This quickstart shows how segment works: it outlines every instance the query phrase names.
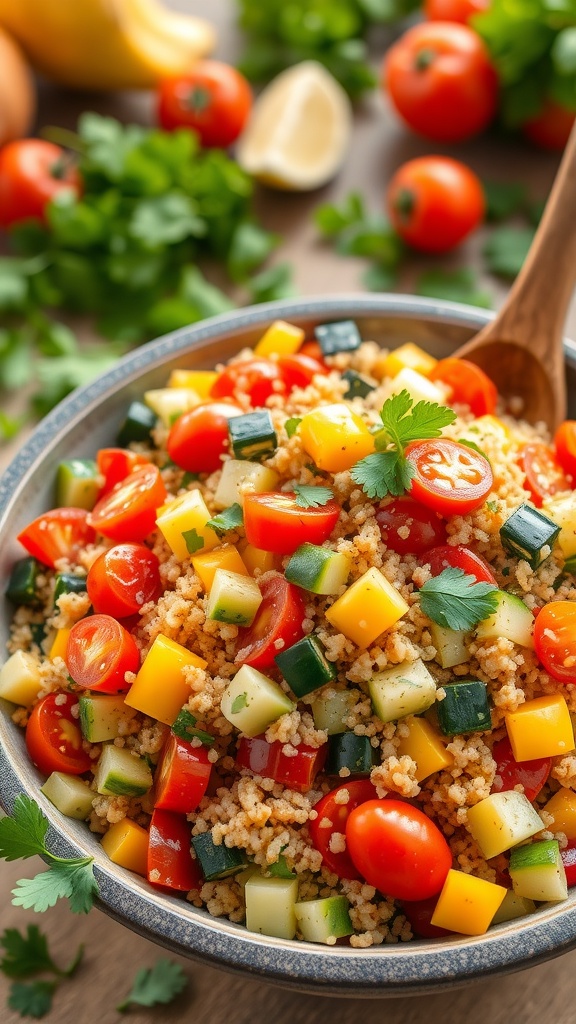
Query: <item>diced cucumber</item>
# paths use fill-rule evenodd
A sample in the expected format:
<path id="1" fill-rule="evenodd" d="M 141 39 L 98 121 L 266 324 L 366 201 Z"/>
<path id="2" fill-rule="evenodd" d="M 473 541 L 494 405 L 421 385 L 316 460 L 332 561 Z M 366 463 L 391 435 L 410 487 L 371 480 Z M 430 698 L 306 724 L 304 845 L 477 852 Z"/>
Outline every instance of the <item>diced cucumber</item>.
<path id="1" fill-rule="evenodd" d="M 296 903 L 295 908 L 296 919 L 302 936 L 306 941 L 329 944 L 333 944 L 335 939 L 353 934 L 354 930 L 350 919 L 348 899 L 343 895 L 338 895 Z"/>
<path id="2" fill-rule="evenodd" d="M 485 858 L 489 859 L 498 855 L 538 833 L 544 826 L 538 813 L 524 794 L 514 790 L 493 793 L 468 809 L 467 816 L 468 829 L 478 844 Z"/>
<path id="3" fill-rule="evenodd" d="M 56 479 L 56 506 L 61 507 L 75 507 L 90 510 L 94 507 L 100 490 L 100 483 L 98 469 L 94 460 L 74 458 L 60 463 L 57 470 Z"/>
<path id="4" fill-rule="evenodd" d="M 497 911 L 492 920 L 492 924 L 498 924 L 517 919 L 530 914 L 534 912 L 536 908 L 533 900 L 518 895 L 512 890 L 508 890 L 503 901 Z"/>
<path id="5" fill-rule="evenodd" d="M 211 881 L 231 876 L 242 870 L 247 865 L 247 858 L 243 851 L 235 847 L 227 847 L 223 842 L 218 845 L 214 843 L 211 832 L 210 831 L 192 837 L 192 845 L 204 876 L 207 881 Z"/>
<path id="6" fill-rule="evenodd" d="M 560 532 L 560 526 L 553 522 L 548 516 L 527 504 L 523 504 L 504 522 L 500 529 L 501 542 L 505 550 L 528 562 L 532 568 L 536 569 L 549 554 Z"/>
<path id="7" fill-rule="evenodd" d="M 146 404 L 156 415 L 166 427 L 170 427 L 181 415 L 199 404 L 201 400 L 196 391 L 190 388 L 180 387 L 147 390 L 144 394 L 144 400 Z"/>
<path id="8" fill-rule="evenodd" d="M 239 871 L 235 876 L 235 880 L 240 886 L 243 891 L 247 881 L 252 875 L 261 873 L 259 866 L 255 863 L 249 863 L 246 867 Z"/>
<path id="9" fill-rule="evenodd" d="M 277 447 L 277 439 L 270 413 L 267 409 L 259 409 L 252 412 L 232 417 L 228 422 L 228 427 L 231 446 L 235 458 L 241 460 L 258 461 L 274 454 Z"/>
<path id="10" fill-rule="evenodd" d="M 151 432 L 155 427 L 157 420 L 156 414 L 141 401 L 133 401 L 129 406 L 126 418 L 117 435 L 117 442 L 120 447 L 127 447 L 133 442 L 151 441 Z"/>
<path id="11" fill-rule="evenodd" d="M 285 576 L 288 581 L 319 595 L 328 595 L 337 594 L 346 583 L 349 575 L 351 566 L 350 559 L 346 554 L 332 551 L 321 546 L 309 543 L 303 543 L 292 555 L 285 569 Z"/>
<path id="12" fill-rule="evenodd" d="M 470 658 L 467 642 L 468 634 L 465 630 L 454 630 L 431 621 L 430 630 L 433 645 L 436 649 L 438 663 L 444 668 L 450 668 L 468 662 Z"/>
<path id="13" fill-rule="evenodd" d="M 339 775 L 341 769 L 348 769 L 350 777 L 361 777 L 369 775 L 372 768 L 380 761 L 379 749 L 372 747 L 369 737 L 357 735 L 353 732 L 348 731 L 340 734 L 328 736 L 328 751 L 324 770 L 329 775 Z"/>
<path id="14" fill-rule="evenodd" d="M 444 698 L 436 703 L 435 708 L 439 724 L 444 735 L 455 735 L 470 732 L 479 732 L 491 729 L 491 717 L 486 684 L 479 680 L 466 680 L 449 684 L 444 687 L 445 694 Z"/>
<path id="15" fill-rule="evenodd" d="M 357 325 L 350 320 L 317 325 L 314 329 L 314 333 L 324 356 L 330 356 L 342 352 L 348 352 L 356 350 L 361 345 L 361 337 Z"/>
<path id="16" fill-rule="evenodd" d="M 255 580 L 247 576 L 224 569 L 216 569 L 210 591 L 206 612 L 208 619 L 245 626 L 251 624 L 263 599 L 259 586 Z"/>
<path id="17" fill-rule="evenodd" d="M 418 714 L 426 710 L 434 703 L 436 694 L 436 682 L 420 658 L 410 663 L 406 662 L 377 674 L 368 681 L 368 688 L 375 714 L 385 723 L 395 721 L 412 714 Z"/>
<path id="18" fill-rule="evenodd" d="M 86 576 L 80 576 L 68 573 L 62 573 L 57 575 L 55 579 L 54 598 L 54 605 L 56 606 L 59 599 L 63 594 L 78 593 L 85 593 L 87 588 Z"/>
<path id="19" fill-rule="evenodd" d="M 19 560 L 13 566 L 5 596 L 15 605 L 24 605 L 32 607 L 38 606 L 41 602 L 37 589 L 37 577 L 41 568 L 36 559 L 30 556 Z"/>
<path id="20" fill-rule="evenodd" d="M 352 710 L 363 696 L 356 690 L 346 690 L 328 691 L 328 695 L 317 696 L 312 705 L 312 711 L 315 727 L 320 730 L 326 731 L 329 736 L 343 733 L 349 728 L 345 723 Z"/>
<path id="21" fill-rule="evenodd" d="M 38 660 L 31 654 L 18 649 L 0 668 L 0 697 L 17 705 L 28 706 L 34 702 L 41 688 L 41 684 Z"/>
<path id="22" fill-rule="evenodd" d="M 344 395 L 345 399 L 351 399 L 357 397 L 365 398 L 371 391 L 375 390 L 376 385 L 371 383 L 364 377 L 353 370 L 347 370 L 342 375 L 342 380 L 346 381 L 348 385 L 347 389 Z"/>
<path id="23" fill-rule="evenodd" d="M 236 503 L 243 505 L 244 494 L 261 493 L 274 490 L 278 482 L 278 474 L 273 470 L 259 464 L 243 460 L 231 459 L 224 462 L 220 478 L 214 496 L 214 503 L 219 509 L 224 509 Z"/>
<path id="24" fill-rule="evenodd" d="M 253 737 L 265 732 L 269 725 L 285 714 L 294 711 L 295 705 L 286 695 L 281 687 L 256 669 L 244 664 L 228 685 L 221 699 L 221 711 L 225 718 L 248 737 Z"/>
<path id="25" fill-rule="evenodd" d="M 497 601 L 496 610 L 487 618 L 479 622 L 476 628 L 476 637 L 480 640 L 489 640 L 503 638 L 526 648 L 534 649 L 533 632 L 534 619 L 533 614 L 520 598 L 512 594 L 500 590 L 495 593 Z"/>
<path id="26" fill-rule="evenodd" d="M 541 840 L 515 849 L 511 853 L 509 871 L 515 895 L 538 901 L 560 901 L 567 898 L 568 892 L 566 876 L 557 840 Z"/>
<path id="27" fill-rule="evenodd" d="M 82 694 L 79 698 L 79 722 L 82 734 L 90 743 L 100 743 L 115 739 L 119 734 L 119 724 L 122 719 L 128 720 L 134 716 L 135 710 L 125 704 L 123 696 L 99 694 Z"/>
<path id="28" fill-rule="evenodd" d="M 447 390 L 439 383 L 434 383 L 420 373 L 406 366 L 398 372 L 391 381 L 387 382 L 385 393 L 387 398 L 399 394 L 403 391 L 407 391 L 414 404 L 422 401 L 435 403 L 441 405 L 447 405 Z"/>
<path id="29" fill-rule="evenodd" d="M 244 890 L 246 909 L 246 926 L 249 931 L 286 939 L 293 939 L 296 933 L 297 925 L 295 910 L 298 893 L 298 879 L 284 879 L 253 874 L 247 881 Z"/>
<path id="30" fill-rule="evenodd" d="M 335 665 L 327 660 L 325 656 L 325 650 L 319 639 L 313 635 L 309 635 L 276 655 L 274 659 L 284 678 L 296 696 L 301 697 L 317 689 L 334 680 L 337 674 Z"/>
<path id="31" fill-rule="evenodd" d="M 94 794 L 85 782 L 76 776 L 54 771 L 42 786 L 41 790 L 48 799 L 66 816 L 80 820 L 86 820 L 91 813 Z"/>
<path id="32" fill-rule="evenodd" d="M 129 749 L 117 747 L 113 744 L 107 744 L 103 746 L 94 775 L 97 792 L 104 795 L 136 796 L 146 794 L 151 787 L 153 780 L 150 768 L 144 759 L 132 753 Z"/>

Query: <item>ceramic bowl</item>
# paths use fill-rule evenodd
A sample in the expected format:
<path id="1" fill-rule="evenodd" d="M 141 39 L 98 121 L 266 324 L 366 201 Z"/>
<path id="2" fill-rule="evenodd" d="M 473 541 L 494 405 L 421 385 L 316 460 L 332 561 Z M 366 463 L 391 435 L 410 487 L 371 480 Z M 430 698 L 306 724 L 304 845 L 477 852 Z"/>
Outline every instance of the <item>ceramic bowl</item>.
<path id="1" fill-rule="evenodd" d="M 169 949 L 209 965 L 241 972 L 296 990 L 359 997 L 416 994 L 462 984 L 487 974 L 502 974 L 530 966 L 576 947 L 576 889 L 564 903 L 545 906 L 529 917 L 494 927 L 482 938 L 461 937 L 388 945 L 362 950 L 281 940 L 248 932 L 243 926 L 212 917 L 181 899 L 158 893 L 143 879 L 111 863 L 85 825 L 61 816 L 39 790 L 43 779 L 28 759 L 22 732 L 10 721 L 10 706 L 0 700 L 0 800 L 9 813 L 18 794 L 26 791 L 39 803 L 50 823 L 49 840 L 51 850 L 63 856 L 93 856 L 100 890 L 99 907 L 125 925 Z M 23 553 L 15 538 L 21 527 L 53 503 L 52 489 L 56 466 L 62 459 L 92 456 L 97 448 L 112 444 L 130 401 L 148 388 L 161 387 L 173 367 L 210 368 L 234 354 L 242 346 L 255 343 L 270 320 L 283 319 L 311 328 L 321 322 L 351 318 L 357 322 L 362 335 L 392 348 L 410 339 L 441 358 L 465 341 L 489 319 L 489 314 L 474 308 L 404 296 L 317 298 L 271 303 L 227 314 L 161 338 L 134 351 L 92 384 L 74 393 L 42 421 L 0 480 L 0 594 L 4 594 L 11 566 Z M 570 395 L 576 400 L 576 345 L 566 342 L 566 362 Z M 0 643 L 3 650 L 13 609 L 3 598 Z"/>

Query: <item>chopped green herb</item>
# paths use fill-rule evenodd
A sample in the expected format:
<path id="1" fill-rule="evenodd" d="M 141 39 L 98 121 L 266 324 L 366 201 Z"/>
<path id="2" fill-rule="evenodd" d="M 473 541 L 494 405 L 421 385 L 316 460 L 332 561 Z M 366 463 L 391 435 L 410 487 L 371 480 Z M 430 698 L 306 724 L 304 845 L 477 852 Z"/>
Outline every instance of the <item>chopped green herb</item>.
<path id="1" fill-rule="evenodd" d="M 197 551 L 204 547 L 205 541 L 198 533 L 194 527 L 192 529 L 182 532 L 182 536 L 186 544 L 189 554 L 193 554 Z"/>
<path id="2" fill-rule="evenodd" d="M 230 531 L 234 530 L 243 525 L 243 510 L 241 504 L 235 503 L 233 505 L 219 513 L 207 522 L 206 526 L 210 528 L 220 535 Z"/>
<path id="3" fill-rule="evenodd" d="M 245 692 L 236 696 L 231 705 L 231 710 L 233 714 L 237 714 L 246 707 L 248 703 L 247 698 L 247 693 Z"/>
<path id="4" fill-rule="evenodd" d="M 294 492 L 296 495 L 296 503 L 299 507 L 306 508 L 314 508 L 324 506 L 335 496 L 330 488 L 312 485 L 295 485 Z"/>
<path id="5" fill-rule="evenodd" d="M 37 980 L 27 983 L 17 982 L 13 983 L 10 988 L 7 1004 L 9 1008 L 14 1010 L 23 1016 L 39 1019 L 43 1018 L 52 1008 L 53 995 L 58 985 L 58 981 Z"/>
<path id="6" fill-rule="evenodd" d="M 515 278 L 522 267 L 534 237 L 536 228 L 503 226 L 494 230 L 487 240 L 483 251 L 487 266 L 492 273 L 508 278 Z"/>
<path id="7" fill-rule="evenodd" d="M 173 961 L 166 959 L 161 959 L 151 968 L 139 970 L 136 975 L 132 989 L 124 1001 L 117 1006 L 118 1012 L 124 1013 L 133 1004 L 148 1007 L 160 1004 L 167 1004 L 173 1001 L 187 986 L 188 980 L 181 966 Z"/>
<path id="8" fill-rule="evenodd" d="M 457 442 L 471 449 L 482 456 L 490 465 L 490 460 L 486 454 L 475 442 L 470 440 L 466 438 L 459 438 Z"/>
<path id="9" fill-rule="evenodd" d="M 499 506 L 497 501 L 491 499 L 486 502 L 487 507 L 492 513 L 496 513 L 498 510 Z"/>
<path id="10" fill-rule="evenodd" d="M 180 738 L 187 740 L 194 738 L 200 739 L 203 744 L 209 746 L 213 744 L 215 740 L 214 736 L 202 730 L 196 728 L 196 719 L 194 715 L 185 708 L 182 708 L 171 727 L 171 731 Z"/>
<path id="11" fill-rule="evenodd" d="M 15 929 L 6 929 L 0 937 L 0 945 L 6 953 L 0 963 L 0 969 L 6 977 L 17 980 L 11 986 L 7 1004 L 23 1016 L 42 1018 L 51 1008 L 53 994 L 60 983 L 74 974 L 83 959 L 83 946 L 79 947 L 73 960 L 64 970 L 57 966 L 50 955 L 47 938 L 36 925 L 28 925 L 24 934 Z M 38 979 L 23 985 L 21 980 L 33 978 L 37 975 L 47 973 L 56 976 L 50 980 Z"/>
<path id="12" fill-rule="evenodd" d="M 518 182 L 505 182 L 485 181 L 484 188 L 486 203 L 486 219 L 490 222 L 499 222 L 525 210 L 527 205 L 527 194 L 525 185 Z"/>
<path id="13" fill-rule="evenodd" d="M 492 308 L 492 299 L 488 293 L 478 289 L 474 273 L 469 269 L 465 268 L 449 271 L 438 268 L 424 272 L 418 278 L 416 283 L 415 292 L 419 295 L 459 302 L 484 308 Z"/>
<path id="14" fill-rule="evenodd" d="M 484 582 L 477 582 L 475 577 L 466 573 L 461 569 L 450 567 L 427 581 L 419 590 L 421 608 L 428 617 L 439 625 L 454 630 L 468 630 L 495 611 L 497 606 L 496 594 L 498 589 L 495 585 Z"/>
<path id="15" fill-rule="evenodd" d="M 272 877 L 284 878 L 288 879 L 296 877 L 296 874 L 288 865 L 284 854 L 280 853 L 276 862 L 268 866 L 267 874 Z"/>
<path id="16" fill-rule="evenodd" d="M 296 433 L 298 427 L 302 420 L 302 417 L 291 417 L 285 422 L 284 427 L 289 439 Z"/>

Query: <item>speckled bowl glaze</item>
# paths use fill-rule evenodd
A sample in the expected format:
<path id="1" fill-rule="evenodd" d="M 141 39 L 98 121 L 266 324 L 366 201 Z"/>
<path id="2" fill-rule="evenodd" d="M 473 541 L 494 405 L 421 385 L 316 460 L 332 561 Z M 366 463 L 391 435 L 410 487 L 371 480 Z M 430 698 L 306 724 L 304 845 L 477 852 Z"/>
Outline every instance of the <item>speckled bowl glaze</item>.
<path id="1" fill-rule="evenodd" d="M 111 863 L 85 825 L 61 816 L 40 791 L 42 779 L 27 757 L 22 731 L 10 721 L 10 706 L 0 700 L 0 801 L 9 813 L 18 794 L 26 791 L 39 803 L 50 823 L 49 840 L 51 850 L 63 856 L 93 856 L 100 892 L 99 907 L 125 925 L 169 949 L 212 966 L 244 973 L 287 987 L 330 995 L 365 997 L 417 994 L 463 984 L 480 977 L 517 971 L 576 947 L 576 890 L 565 903 L 541 907 L 533 916 L 492 928 L 486 936 L 422 941 L 358 950 L 277 939 L 250 933 L 242 926 L 212 917 L 180 899 L 157 893 L 143 879 Z M 324 321 L 353 318 L 364 336 L 392 348 L 410 339 L 440 357 L 447 355 L 485 323 L 490 314 L 468 307 L 401 296 L 385 295 L 317 298 L 271 303 L 230 313 L 165 336 L 131 353 L 98 380 L 69 397 L 40 424 L 0 480 L 0 592 L 4 594 L 12 563 L 23 554 L 15 536 L 28 521 L 53 504 L 52 490 L 56 466 L 64 458 L 92 456 L 96 448 L 112 444 L 129 402 L 148 388 L 163 386 L 172 367 L 211 368 L 247 344 L 253 344 L 270 321 L 281 318 L 309 328 Z M 566 341 L 566 363 L 570 393 L 576 401 L 576 345 Z M 4 650 L 12 609 L 2 597 L 0 642 Z"/>

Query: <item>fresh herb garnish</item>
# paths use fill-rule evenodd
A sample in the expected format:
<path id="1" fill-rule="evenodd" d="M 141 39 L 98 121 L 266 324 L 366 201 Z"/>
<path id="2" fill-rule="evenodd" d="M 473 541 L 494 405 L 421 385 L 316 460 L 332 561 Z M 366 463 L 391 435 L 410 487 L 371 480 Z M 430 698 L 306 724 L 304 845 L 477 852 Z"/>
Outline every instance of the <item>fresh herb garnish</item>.
<path id="1" fill-rule="evenodd" d="M 210 528 L 220 535 L 230 531 L 234 530 L 243 525 L 243 509 L 239 503 L 235 503 L 216 515 L 205 524 Z"/>
<path id="2" fill-rule="evenodd" d="M 510 279 L 515 278 L 522 267 L 535 235 L 535 228 L 527 227 L 502 226 L 494 230 L 486 241 L 483 252 L 489 272 Z"/>
<path id="3" fill-rule="evenodd" d="M 291 417 L 285 422 L 284 427 L 287 435 L 289 439 L 294 435 L 298 427 L 302 420 L 302 417 Z"/>
<path id="4" fill-rule="evenodd" d="M 6 929 L 0 937 L 0 945 L 6 953 L 0 963 L 0 970 L 8 978 L 16 980 L 11 984 L 8 999 L 8 1006 L 23 1016 L 29 1016 L 38 1019 L 46 1015 L 51 1008 L 54 993 L 62 981 L 73 976 L 82 961 L 84 949 L 80 945 L 73 960 L 66 968 L 62 969 L 57 966 L 50 955 L 47 937 L 36 925 L 28 925 L 26 933 L 22 933 L 16 929 Z M 49 974 L 53 976 L 50 980 L 36 978 L 41 974 Z"/>
<path id="5" fill-rule="evenodd" d="M 427 581 L 419 590 L 421 610 L 433 621 L 443 627 L 455 630 L 469 630 L 496 610 L 498 588 L 493 584 L 477 581 L 475 577 L 458 568 L 449 567 Z"/>
<path id="6" fill-rule="evenodd" d="M 189 554 L 193 554 L 205 546 L 205 540 L 198 534 L 197 529 L 193 528 L 182 532 L 182 536 L 185 542 Z"/>
<path id="7" fill-rule="evenodd" d="M 296 874 L 288 865 L 284 854 L 280 853 L 276 862 L 269 864 L 266 872 L 268 876 L 288 879 L 295 878 Z"/>
<path id="8" fill-rule="evenodd" d="M 326 505 L 334 496 L 332 490 L 326 487 L 311 485 L 295 485 L 294 490 L 296 497 L 295 501 L 298 506 L 304 508 L 316 508 Z"/>
<path id="9" fill-rule="evenodd" d="M 468 268 L 462 268 L 455 270 L 446 270 L 438 268 L 421 273 L 416 282 L 415 293 L 419 295 L 459 302 L 484 308 L 491 308 L 492 300 L 489 294 L 478 287 L 474 272 Z"/>
<path id="10" fill-rule="evenodd" d="M 486 201 L 486 218 L 488 222 L 498 222 L 525 211 L 528 201 L 526 188 L 524 184 L 517 182 L 507 182 L 485 181 L 483 184 Z"/>
<path id="11" fill-rule="evenodd" d="M 478 454 L 482 456 L 489 464 L 491 464 L 490 460 L 484 451 L 473 441 L 467 438 L 459 438 L 457 442 L 474 451 Z"/>
<path id="12" fill-rule="evenodd" d="M 192 738 L 200 739 L 203 744 L 209 746 L 213 744 L 215 740 L 214 736 L 202 730 L 196 728 L 196 719 L 194 715 L 185 708 L 182 708 L 171 727 L 171 731 L 177 736 L 185 740 L 189 740 Z"/>
<path id="13" fill-rule="evenodd" d="M 136 975 L 131 991 L 127 996 L 116 1008 L 119 1013 L 126 1012 L 132 1004 L 148 1007 L 156 1005 L 169 1003 L 184 991 L 188 983 L 187 976 L 180 965 L 171 960 L 161 959 L 153 967 L 140 970 Z"/>
<path id="14" fill-rule="evenodd" d="M 232 703 L 231 707 L 231 711 L 234 715 L 238 713 L 248 706 L 247 693 L 243 692 L 235 697 Z"/>

